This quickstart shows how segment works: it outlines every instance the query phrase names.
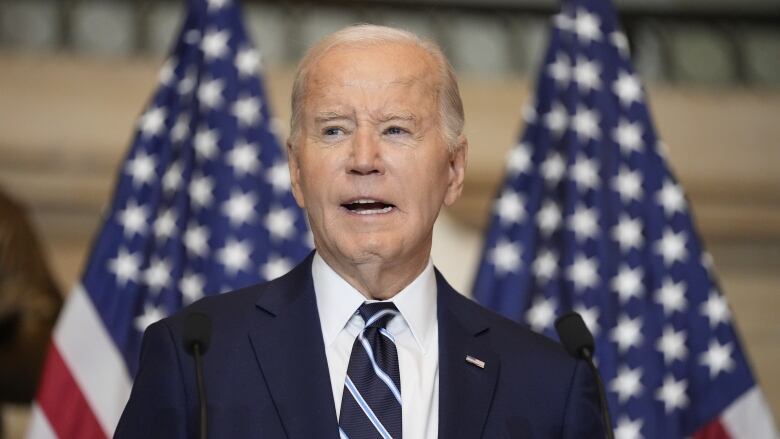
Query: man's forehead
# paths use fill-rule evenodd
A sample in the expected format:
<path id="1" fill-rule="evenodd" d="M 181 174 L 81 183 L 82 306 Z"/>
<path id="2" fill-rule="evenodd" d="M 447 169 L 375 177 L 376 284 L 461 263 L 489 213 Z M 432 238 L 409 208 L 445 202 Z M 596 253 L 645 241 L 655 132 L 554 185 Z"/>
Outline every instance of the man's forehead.
<path id="1" fill-rule="evenodd" d="M 339 46 L 329 49 L 312 65 L 310 80 L 316 83 L 331 83 L 339 85 L 368 87 L 377 86 L 409 86 L 430 80 L 434 64 L 430 54 L 418 46 L 408 43 L 398 43 L 393 42 L 367 45 L 347 45 Z"/>
<path id="2" fill-rule="evenodd" d="M 304 113 L 318 123 L 341 118 L 356 119 L 358 115 L 368 117 L 376 121 L 385 121 L 401 119 L 415 121 L 426 119 L 437 107 L 437 76 L 430 71 L 433 63 L 424 61 L 430 55 L 419 47 L 409 44 L 384 43 L 367 46 L 350 46 L 331 48 L 312 65 L 304 105 Z"/>
<path id="3" fill-rule="evenodd" d="M 320 85 L 328 85 L 342 87 L 352 87 L 366 89 L 407 89 L 416 87 L 429 85 L 425 75 L 406 75 L 401 77 L 387 78 L 379 78 L 371 76 L 361 76 L 351 75 L 347 74 L 336 78 L 332 77 L 318 78 L 315 77 L 315 84 Z"/>

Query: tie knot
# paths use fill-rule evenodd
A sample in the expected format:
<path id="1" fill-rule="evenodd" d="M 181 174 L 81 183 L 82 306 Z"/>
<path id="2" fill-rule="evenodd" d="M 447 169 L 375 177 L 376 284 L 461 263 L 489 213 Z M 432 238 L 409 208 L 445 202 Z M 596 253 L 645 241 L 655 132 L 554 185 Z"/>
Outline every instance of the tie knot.
<path id="1" fill-rule="evenodd" d="M 365 328 L 373 327 L 374 328 L 381 328 L 385 327 L 389 321 L 400 312 L 392 302 L 375 302 L 373 303 L 364 303 L 358 310 L 365 323 Z"/>

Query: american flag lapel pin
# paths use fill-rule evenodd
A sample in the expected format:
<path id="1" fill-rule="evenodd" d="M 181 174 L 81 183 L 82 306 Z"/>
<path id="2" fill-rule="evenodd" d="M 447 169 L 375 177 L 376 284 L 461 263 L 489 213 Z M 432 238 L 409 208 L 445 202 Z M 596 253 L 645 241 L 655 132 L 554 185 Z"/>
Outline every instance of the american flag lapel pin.
<path id="1" fill-rule="evenodd" d="M 470 355 L 465 356 L 466 363 L 467 362 L 480 368 L 480 369 L 484 369 L 486 364 L 485 362 Z"/>

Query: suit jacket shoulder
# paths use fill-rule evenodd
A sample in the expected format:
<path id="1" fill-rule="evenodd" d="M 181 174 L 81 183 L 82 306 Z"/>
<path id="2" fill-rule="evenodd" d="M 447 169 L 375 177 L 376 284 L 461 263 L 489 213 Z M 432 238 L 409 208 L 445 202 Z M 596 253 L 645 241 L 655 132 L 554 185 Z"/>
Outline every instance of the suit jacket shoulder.
<path id="1" fill-rule="evenodd" d="M 263 304 L 270 313 L 281 311 L 283 307 L 301 298 L 309 287 L 306 282 L 310 279 L 310 272 L 307 274 L 307 259 L 285 275 L 273 280 L 217 295 L 207 296 L 180 310 L 171 316 L 162 320 L 177 332 L 182 330 L 185 318 L 191 312 L 202 312 L 208 315 L 212 321 L 213 333 L 216 334 L 234 329 L 246 331 L 248 320 L 254 319 L 258 304 Z"/>
<path id="2" fill-rule="evenodd" d="M 461 313 L 472 316 L 468 318 L 480 321 L 484 321 L 493 333 L 491 341 L 496 349 L 510 353 L 522 353 L 531 350 L 544 358 L 554 362 L 574 363 L 574 359 L 567 354 L 560 344 L 531 330 L 526 326 L 507 318 L 456 292 L 457 296 L 452 296 L 453 307 L 459 308 Z M 452 287 L 447 285 L 448 289 Z"/>

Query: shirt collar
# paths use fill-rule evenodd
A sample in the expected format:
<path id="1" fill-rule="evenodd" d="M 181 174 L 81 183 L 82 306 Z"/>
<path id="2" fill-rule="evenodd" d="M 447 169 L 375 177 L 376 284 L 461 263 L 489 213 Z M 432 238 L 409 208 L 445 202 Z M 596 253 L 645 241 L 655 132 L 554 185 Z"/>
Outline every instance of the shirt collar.
<path id="1" fill-rule="evenodd" d="M 312 264 L 312 276 L 325 346 L 331 345 L 361 305 L 368 300 L 338 274 L 319 255 L 315 253 Z M 437 286 L 432 262 L 430 258 L 425 268 L 414 280 L 391 299 L 408 325 L 419 348 L 424 353 L 437 322 Z"/>
<path id="2" fill-rule="evenodd" d="M 433 265 L 430 258 L 425 268 L 413 281 L 390 300 L 394 303 L 407 323 L 421 351 L 425 353 L 431 337 L 437 324 L 437 285 Z"/>

